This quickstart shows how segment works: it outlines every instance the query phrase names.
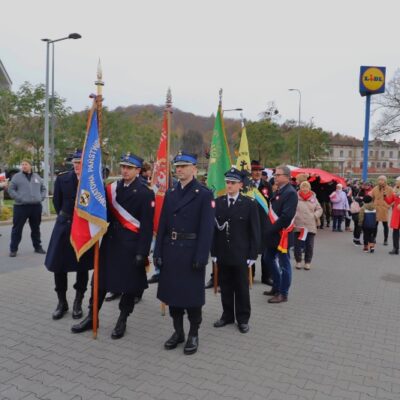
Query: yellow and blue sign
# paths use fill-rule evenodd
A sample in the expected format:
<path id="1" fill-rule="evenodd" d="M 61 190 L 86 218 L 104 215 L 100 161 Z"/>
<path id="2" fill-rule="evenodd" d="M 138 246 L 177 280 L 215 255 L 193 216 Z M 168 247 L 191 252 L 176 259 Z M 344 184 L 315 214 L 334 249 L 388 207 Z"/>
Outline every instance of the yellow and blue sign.
<path id="1" fill-rule="evenodd" d="M 377 94 L 385 92 L 385 83 L 386 67 L 366 66 L 360 66 L 360 85 L 359 89 L 361 96 Z"/>

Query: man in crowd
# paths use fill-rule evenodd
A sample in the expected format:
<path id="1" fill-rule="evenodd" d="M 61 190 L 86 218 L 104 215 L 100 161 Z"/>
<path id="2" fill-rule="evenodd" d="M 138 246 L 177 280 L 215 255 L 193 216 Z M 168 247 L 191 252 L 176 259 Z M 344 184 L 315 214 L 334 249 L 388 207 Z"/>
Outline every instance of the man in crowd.
<path id="1" fill-rule="evenodd" d="M 106 186 L 108 216 L 110 224 L 106 233 L 102 240 L 100 251 L 99 297 L 99 310 L 108 291 L 114 293 L 122 293 L 119 304 L 120 314 L 111 336 L 112 340 L 124 337 L 128 317 L 133 311 L 136 297 L 141 297 L 144 291 L 148 287 L 145 267 L 147 258 L 149 254 L 153 231 L 154 201 L 154 193 L 139 177 L 140 169 L 144 160 L 134 154 L 128 153 L 121 157 L 120 163 L 122 179 Z M 89 307 L 89 315 L 80 323 L 71 327 L 72 333 L 79 333 L 91 329 L 93 323 L 92 296 Z"/>
<path id="2" fill-rule="evenodd" d="M 271 291 L 263 293 L 274 296 L 267 302 L 272 303 L 279 303 L 288 301 L 288 295 L 291 282 L 291 266 L 288 246 L 289 240 L 288 236 L 293 229 L 298 199 L 297 192 L 290 183 L 290 169 L 286 166 L 280 166 L 276 168 L 274 176 L 278 189 L 274 193 L 271 199 L 269 215 L 266 224 L 266 233 L 265 237 L 267 249 L 265 253 L 266 262 L 273 271 L 273 285 Z M 278 258 L 279 264 L 277 262 L 276 258 Z"/>
<path id="3" fill-rule="evenodd" d="M 21 172 L 16 173 L 11 180 L 8 188 L 8 192 L 11 198 L 15 201 L 13 209 L 13 225 L 11 235 L 10 251 L 9 256 L 14 257 L 17 255 L 18 247 L 22 237 L 23 227 L 28 219 L 31 230 L 31 239 L 36 253 L 45 254 L 41 244 L 40 226 L 41 222 L 42 206 L 41 202 L 46 198 L 46 190 L 42 178 L 37 174 L 33 172 L 31 162 L 27 160 L 23 160 L 21 164 Z"/>
<path id="4" fill-rule="evenodd" d="M 216 198 L 216 224 L 211 252 L 214 262 L 218 263 L 218 275 L 221 292 L 221 299 L 223 310 L 221 318 L 214 323 L 214 327 L 219 328 L 237 321 L 239 331 L 246 334 L 249 330 L 248 322 L 250 317 L 249 269 L 256 262 L 260 239 L 260 230 L 258 208 L 255 200 L 240 194 L 240 190 L 243 184 L 244 173 L 232 167 L 225 175 L 227 194 Z"/>
<path id="5" fill-rule="evenodd" d="M 72 218 L 74 210 L 76 194 L 81 172 L 81 150 L 77 150 L 72 157 L 73 170 L 60 173 L 55 181 L 53 201 L 54 207 L 57 213 L 57 217 L 50 240 L 48 251 L 45 261 L 45 265 L 49 271 L 54 272 L 55 289 L 58 299 L 58 303 L 52 317 L 55 320 L 61 319 L 68 310 L 68 304 L 66 296 L 68 284 L 67 272 L 76 272 L 76 280 L 74 287 L 76 293 L 73 305 L 72 318 L 77 319 L 82 318 L 82 301 L 87 287 L 89 271 L 93 266 L 93 251 L 86 252 L 78 262 L 75 252 L 71 244 L 70 239 Z"/>
<path id="6" fill-rule="evenodd" d="M 198 331 L 202 320 L 202 307 L 205 303 L 205 290 L 204 285 L 205 271 L 211 246 L 214 227 L 215 205 L 212 192 L 198 182 L 195 177 L 196 173 L 197 156 L 186 152 L 179 152 L 174 159 L 174 163 L 179 181 L 175 186 L 167 191 L 161 213 L 154 254 L 154 265 L 160 268 L 160 275 L 157 296 L 160 300 L 169 306 L 170 315 L 173 319 L 174 333 L 164 344 L 165 349 L 170 350 L 175 348 L 186 340 L 183 325 L 183 317 L 186 310 L 190 324 L 190 329 L 184 349 L 184 354 L 193 354 L 197 351 L 199 343 Z"/>
<path id="7" fill-rule="evenodd" d="M 377 181 L 378 185 L 377 185 L 372 189 L 371 196 L 373 200 L 374 205 L 376 209 L 376 224 L 377 230 L 379 222 L 383 222 L 382 223 L 384 230 L 384 245 L 387 246 L 388 244 L 389 227 L 388 224 L 389 214 L 389 210 L 390 206 L 386 202 L 384 198 L 385 196 L 389 197 L 393 195 L 393 190 L 387 183 L 387 179 L 385 175 L 379 176 Z"/>

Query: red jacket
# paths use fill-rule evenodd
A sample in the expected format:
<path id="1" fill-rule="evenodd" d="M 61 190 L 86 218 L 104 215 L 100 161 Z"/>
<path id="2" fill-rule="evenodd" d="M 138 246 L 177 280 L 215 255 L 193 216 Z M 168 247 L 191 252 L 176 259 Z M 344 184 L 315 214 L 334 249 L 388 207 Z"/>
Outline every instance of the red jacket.
<path id="1" fill-rule="evenodd" d="M 393 229 L 400 229 L 400 194 L 397 194 L 393 193 L 393 194 L 384 198 L 387 204 L 389 205 L 393 205 L 392 212 L 390 227 Z"/>

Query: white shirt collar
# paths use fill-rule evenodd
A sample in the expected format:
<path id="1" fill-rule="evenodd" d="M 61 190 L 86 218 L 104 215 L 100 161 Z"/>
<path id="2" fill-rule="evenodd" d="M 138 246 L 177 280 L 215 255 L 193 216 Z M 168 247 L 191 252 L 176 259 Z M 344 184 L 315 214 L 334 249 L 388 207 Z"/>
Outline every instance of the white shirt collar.
<path id="1" fill-rule="evenodd" d="M 240 192 L 238 192 L 235 196 L 231 196 L 227 194 L 227 199 L 229 204 L 229 199 L 232 199 L 230 198 L 234 199 L 234 202 L 236 202 L 239 196 Z"/>

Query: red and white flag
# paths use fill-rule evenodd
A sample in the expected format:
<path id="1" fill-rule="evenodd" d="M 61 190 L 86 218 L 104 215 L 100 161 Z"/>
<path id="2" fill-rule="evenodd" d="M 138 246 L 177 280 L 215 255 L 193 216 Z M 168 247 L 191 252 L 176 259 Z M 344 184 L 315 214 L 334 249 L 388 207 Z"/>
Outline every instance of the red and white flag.
<path id="1" fill-rule="evenodd" d="M 299 233 L 300 231 L 298 238 L 300 240 L 305 241 L 307 239 L 308 233 L 308 229 L 305 227 L 301 227 Z"/>

